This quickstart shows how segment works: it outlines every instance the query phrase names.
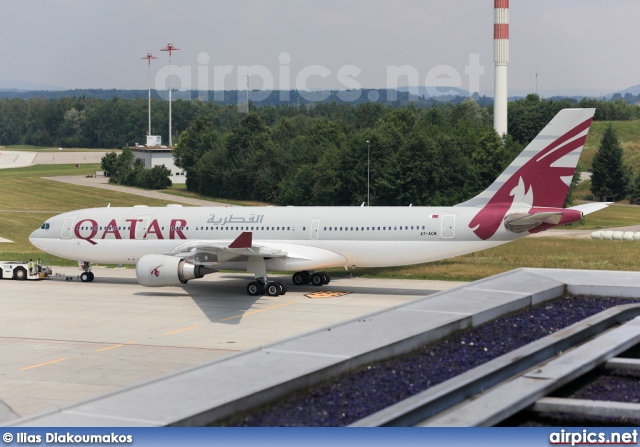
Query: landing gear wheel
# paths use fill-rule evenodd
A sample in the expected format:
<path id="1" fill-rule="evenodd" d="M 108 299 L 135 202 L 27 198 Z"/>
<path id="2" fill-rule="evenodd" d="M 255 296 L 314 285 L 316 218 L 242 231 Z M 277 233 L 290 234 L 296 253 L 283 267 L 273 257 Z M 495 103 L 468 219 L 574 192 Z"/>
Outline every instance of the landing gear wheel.
<path id="1" fill-rule="evenodd" d="M 320 272 L 316 272 L 318 273 L 314 273 L 311 277 L 311 284 L 315 286 L 321 286 L 326 283 L 326 278 L 324 274 Z"/>
<path id="2" fill-rule="evenodd" d="M 81 281 L 84 282 L 89 282 L 91 281 L 91 277 L 90 272 L 83 272 L 80 276 Z"/>
<path id="3" fill-rule="evenodd" d="M 277 296 L 281 293 L 280 292 L 282 289 L 277 282 L 269 282 L 266 287 L 265 291 L 268 296 Z"/>
<path id="4" fill-rule="evenodd" d="M 26 280 L 27 276 L 27 273 L 25 269 L 19 267 L 14 270 L 14 274 L 13 276 L 15 280 Z"/>
<path id="5" fill-rule="evenodd" d="M 326 279 L 325 278 L 325 282 L 324 284 L 326 285 L 330 283 L 331 279 L 330 275 L 326 273 L 323 272 L 323 276 L 324 275 Z"/>
<path id="6" fill-rule="evenodd" d="M 310 281 L 310 275 L 306 272 L 296 272 L 292 277 L 292 281 L 294 285 L 301 285 L 308 284 Z"/>
<path id="7" fill-rule="evenodd" d="M 278 295 L 282 295 L 286 294 L 287 290 L 286 286 L 283 284 L 279 282 L 276 282 L 277 285 L 279 289 L 279 291 Z"/>
<path id="8" fill-rule="evenodd" d="M 248 284 L 246 289 L 248 294 L 251 296 L 257 296 L 262 294 L 263 290 L 261 286 L 258 282 L 254 281 L 253 281 Z"/>
<path id="9" fill-rule="evenodd" d="M 93 273 L 91 272 L 87 272 L 89 277 L 88 280 L 88 282 L 92 282 L 93 281 L 95 277 Z"/>

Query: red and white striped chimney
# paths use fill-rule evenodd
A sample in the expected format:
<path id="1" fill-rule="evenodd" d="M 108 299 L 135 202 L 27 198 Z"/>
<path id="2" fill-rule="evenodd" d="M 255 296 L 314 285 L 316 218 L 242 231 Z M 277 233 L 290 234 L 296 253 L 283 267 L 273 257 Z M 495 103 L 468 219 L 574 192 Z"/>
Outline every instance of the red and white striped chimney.
<path id="1" fill-rule="evenodd" d="M 494 0 L 494 61 L 495 65 L 494 106 L 494 127 L 498 134 L 502 135 L 507 133 L 507 67 L 509 59 L 509 0 Z"/>

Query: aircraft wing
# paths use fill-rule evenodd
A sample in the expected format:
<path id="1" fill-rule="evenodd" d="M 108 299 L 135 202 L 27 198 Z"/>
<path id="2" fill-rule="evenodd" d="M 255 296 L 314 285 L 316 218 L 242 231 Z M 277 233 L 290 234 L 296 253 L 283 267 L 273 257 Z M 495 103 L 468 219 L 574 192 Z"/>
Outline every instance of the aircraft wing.
<path id="1" fill-rule="evenodd" d="M 252 232 L 244 232 L 231 243 L 202 241 L 195 241 L 180 246 L 170 252 L 164 253 L 165 255 L 182 257 L 187 258 L 193 258 L 199 264 L 204 264 L 224 262 L 233 260 L 240 257 L 255 258 L 272 258 L 287 257 L 287 252 L 275 248 L 271 248 L 267 246 L 254 244 L 252 240 Z"/>
<path id="2" fill-rule="evenodd" d="M 580 211 L 584 215 L 590 214 L 605 208 L 614 202 L 596 202 L 594 203 L 589 203 L 576 206 L 567 209 Z"/>

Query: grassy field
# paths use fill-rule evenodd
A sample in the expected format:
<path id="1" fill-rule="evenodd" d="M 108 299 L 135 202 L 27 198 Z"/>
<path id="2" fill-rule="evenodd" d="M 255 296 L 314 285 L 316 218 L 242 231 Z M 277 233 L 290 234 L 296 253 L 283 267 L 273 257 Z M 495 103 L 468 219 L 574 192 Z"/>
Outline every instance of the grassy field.
<path id="1" fill-rule="evenodd" d="M 215 202 L 223 203 L 240 206 L 265 206 L 269 205 L 268 203 L 252 201 L 242 201 L 222 199 L 205 196 L 186 190 L 186 184 L 174 184 L 171 188 L 163 191 L 165 193 L 172 195 L 189 198 Z"/>
<path id="2" fill-rule="evenodd" d="M 640 242 L 606 241 L 583 239 L 539 238 L 525 238 L 495 248 L 441 261 L 405 267 L 362 269 L 356 269 L 350 273 L 355 276 L 377 278 L 421 279 L 472 281 L 521 267 L 540 268 L 640 271 Z M 333 275 L 345 275 L 344 270 L 335 269 Z"/>
<path id="3" fill-rule="evenodd" d="M 583 152 L 580 160 L 585 169 L 591 169 L 593 158 L 600 144 L 605 129 L 610 123 L 617 133 L 624 151 L 624 160 L 631 165 L 636 173 L 640 171 L 640 120 L 632 121 L 594 121 L 591 126 Z"/>
<path id="4" fill-rule="evenodd" d="M 59 265 L 75 265 L 73 261 L 63 260 L 41 252 L 28 241 L 29 234 L 43 223 L 47 218 L 60 213 L 77 209 L 108 206 L 131 206 L 141 204 L 152 206 L 165 206 L 171 202 L 95 188 L 87 188 L 40 178 L 67 175 L 87 175 L 101 168 L 96 164 L 85 164 L 77 168 L 73 165 L 37 165 L 32 167 L 0 170 L 0 237 L 14 241 L 14 243 L 0 243 L 0 260 L 22 260 L 32 257 L 41 257 L 45 263 Z"/>
<path id="5" fill-rule="evenodd" d="M 0 260 L 23 260 L 40 257 L 46 265 L 75 265 L 75 261 L 64 260 L 41 252 L 31 245 L 28 240 L 29 234 L 51 216 L 76 209 L 107 206 L 130 206 L 138 204 L 153 206 L 165 206 L 170 202 L 145 198 L 135 195 L 94 188 L 76 186 L 41 178 L 63 175 L 87 175 L 99 169 L 98 165 L 82 165 L 78 168 L 73 165 L 42 165 L 25 168 L 0 170 L 0 232 L 0 236 L 15 242 L 0 244 Z M 640 244 L 636 242 L 549 238 L 526 238 L 499 247 L 442 261 L 406 267 L 375 269 L 357 269 L 350 273 L 358 276 L 421 279 L 473 280 L 521 267 L 564 268 L 622 270 L 640 271 Z M 640 207 L 618 204 L 588 216 L 583 223 L 573 224 L 572 229 L 585 230 L 636 225 L 640 223 Z M 203 198 L 184 190 L 182 186 L 177 185 L 171 192 L 183 196 Z M 334 275 L 344 274 L 344 270 L 336 269 Z M 239 205 L 249 204 L 242 202 L 233 202 Z"/>

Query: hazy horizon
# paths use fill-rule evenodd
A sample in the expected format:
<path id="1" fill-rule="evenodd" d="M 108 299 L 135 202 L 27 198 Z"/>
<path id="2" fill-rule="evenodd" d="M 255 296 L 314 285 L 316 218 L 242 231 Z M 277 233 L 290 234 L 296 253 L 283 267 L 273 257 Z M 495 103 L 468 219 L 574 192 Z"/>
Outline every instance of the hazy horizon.
<path id="1" fill-rule="evenodd" d="M 493 90 L 493 0 L 401 0 L 394 2 L 378 0 L 237 0 L 231 3 L 220 0 L 194 0 L 181 4 L 164 0 L 72 0 L 30 1 L 0 0 L 5 22 L 0 32 L 5 42 L 0 84 L 9 81 L 71 89 L 147 89 L 147 51 L 159 58 L 150 62 L 153 87 L 167 87 L 169 56 L 161 50 L 171 41 L 180 50 L 173 53 L 174 77 L 174 88 L 244 90 L 249 74 L 252 88 L 295 89 L 302 85 L 311 89 L 386 88 L 390 85 L 438 85 L 439 78 L 449 85 L 486 94 Z M 594 0 L 510 0 L 509 91 L 534 91 L 538 72 L 538 92 L 569 90 L 613 93 L 639 84 L 640 60 L 634 57 L 639 32 L 634 19 L 640 15 L 640 2 L 633 0 L 598 1 Z M 408 73 L 408 77 L 396 76 L 398 72 Z"/>

